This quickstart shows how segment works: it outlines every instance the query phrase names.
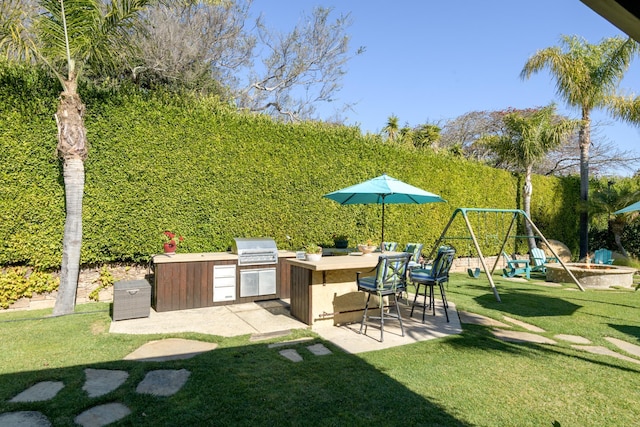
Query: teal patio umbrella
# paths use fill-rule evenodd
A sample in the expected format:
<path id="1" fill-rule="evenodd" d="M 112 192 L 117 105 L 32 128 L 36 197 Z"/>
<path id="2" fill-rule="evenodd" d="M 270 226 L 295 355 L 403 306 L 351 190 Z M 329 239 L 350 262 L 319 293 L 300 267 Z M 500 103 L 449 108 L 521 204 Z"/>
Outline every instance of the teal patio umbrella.
<path id="1" fill-rule="evenodd" d="M 614 214 L 619 214 L 631 212 L 640 210 L 640 201 L 637 202 L 632 204 L 626 207 L 614 212 Z"/>
<path id="2" fill-rule="evenodd" d="M 382 233 L 381 242 L 384 242 L 384 226 L 385 204 L 421 204 L 446 201 L 437 195 L 408 184 L 384 174 L 380 176 L 361 183 L 326 194 L 324 196 L 343 205 L 352 204 L 382 204 Z"/>

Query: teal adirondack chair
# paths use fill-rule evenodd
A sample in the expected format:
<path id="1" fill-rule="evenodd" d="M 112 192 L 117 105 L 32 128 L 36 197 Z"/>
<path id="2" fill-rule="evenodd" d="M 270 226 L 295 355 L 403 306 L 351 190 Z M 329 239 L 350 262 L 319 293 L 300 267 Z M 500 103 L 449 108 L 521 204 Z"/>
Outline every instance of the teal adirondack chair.
<path id="1" fill-rule="evenodd" d="M 543 249 L 537 248 L 532 248 L 531 251 L 531 257 L 533 264 L 531 271 L 536 272 L 546 273 L 546 263 L 554 263 L 559 261 L 556 257 L 547 257 Z"/>
<path id="2" fill-rule="evenodd" d="M 609 264 L 609 265 L 613 264 L 612 251 L 607 249 L 602 248 L 600 249 L 599 249 L 594 252 L 594 256 L 591 261 L 595 264 Z"/>
<path id="3" fill-rule="evenodd" d="M 528 259 L 514 259 L 510 257 L 507 253 L 503 251 L 502 254 L 504 258 L 506 267 L 503 270 L 503 277 L 513 277 L 517 275 L 524 275 L 528 280 L 530 277 L 531 267 Z"/>

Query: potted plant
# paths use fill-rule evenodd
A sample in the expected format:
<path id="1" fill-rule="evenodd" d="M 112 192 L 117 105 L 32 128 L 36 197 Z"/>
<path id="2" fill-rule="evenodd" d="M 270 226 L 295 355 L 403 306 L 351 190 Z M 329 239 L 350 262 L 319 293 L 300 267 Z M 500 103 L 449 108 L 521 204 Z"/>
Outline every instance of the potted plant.
<path id="1" fill-rule="evenodd" d="M 321 259 L 322 255 L 322 247 L 314 244 L 312 245 L 305 245 L 304 249 L 306 253 L 306 257 L 307 261 L 318 261 Z"/>
<path id="2" fill-rule="evenodd" d="M 165 254 L 175 254 L 175 252 L 179 242 L 181 242 L 184 240 L 183 236 L 176 236 L 176 234 L 168 230 L 163 232 L 165 237 L 165 241 L 163 245 Z"/>
<path id="3" fill-rule="evenodd" d="M 366 254 L 364 255 L 370 254 L 376 250 L 378 246 L 373 245 L 372 239 L 368 239 L 365 244 L 359 244 L 358 246 L 358 250 L 364 254 Z"/>
<path id="4" fill-rule="evenodd" d="M 338 248 L 343 249 L 348 247 L 348 237 L 344 234 L 333 234 L 332 239 L 333 239 L 335 248 Z"/>

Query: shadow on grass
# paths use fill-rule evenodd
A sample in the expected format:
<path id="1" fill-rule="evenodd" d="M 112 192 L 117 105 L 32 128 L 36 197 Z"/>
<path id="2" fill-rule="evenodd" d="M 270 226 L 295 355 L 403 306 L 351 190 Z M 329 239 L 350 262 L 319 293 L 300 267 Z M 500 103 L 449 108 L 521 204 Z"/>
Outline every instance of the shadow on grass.
<path id="1" fill-rule="evenodd" d="M 188 360 L 157 362 L 118 361 L 0 375 L 0 413 L 19 411 L 40 411 L 55 425 L 74 425 L 73 417 L 92 407 L 105 403 L 120 402 L 129 407 L 132 413 L 114 425 L 154 426 L 161 425 L 229 425 L 240 426 L 271 425 L 304 425 L 308 426 L 345 425 L 429 425 L 468 426 L 435 403 L 414 392 L 359 357 L 347 354 L 320 339 L 288 347 L 295 348 L 304 360 L 298 363 L 293 363 L 279 354 L 280 348 L 270 348 L 264 343 L 217 349 Z M 191 374 L 185 386 L 171 398 L 136 393 L 135 389 L 147 372 L 158 369 L 188 369 Z M 82 389 L 86 368 L 124 370 L 130 375 L 127 381 L 117 389 L 101 397 L 89 398 Z M 52 400 L 41 402 L 13 403 L 8 400 L 39 381 L 63 381 L 65 386 Z M 316 356 L 306 347 L 321 342 L 334 352 L 330 355 Z"/>
<path id="2" fill-rule="evenodd" d="M 526 317 L 545 316 L 564 316 L 571 315 L 582 306 L 573 303 L 565 299 L 540 293 L 533 292 L 529 289 L 507 288 L 509 289 L 501 288 L 500 293 L 502 302 L 497 302 L 493 294 L 485 294 L 474 297 L 474 300 L 483 307 L 497 310 L 515 315 Z"/>
<path id="3" fill-rule="evenodd" d="M 617 330 L 629 336 L 635 337 L 638 340 L 640 340 L 640 327 L 638 326 L 623 325 L 617 324 L 613 324 L 609 323 L 608 325 L 612 328 Z"/>
<path id="4" fill-rule="evenodd" d="M 611 368 L 627 372 L 640 373 L 640 365 L 634 368 L 622 366 L 619 361 L 608 356 L 594 354 L 560 345 L 552 344 L 543 344 L 531 342 L 504 341 L 496 337 L 489 331 L 492 327 L 465 324 L 463 334 L 448 338 L 448 345 L 458 350 L 479 349 L 490 352 L 498 352 L 506 354 L 522 356 L 526 358 L 531 357 L 536 360 L 539 360 L 539 354 L 557 355 L 569 358 L 571 361 L 578 360 L 599 365 L 606 368 Z M 612 360 L 610 364 L 606 359 Z"/>

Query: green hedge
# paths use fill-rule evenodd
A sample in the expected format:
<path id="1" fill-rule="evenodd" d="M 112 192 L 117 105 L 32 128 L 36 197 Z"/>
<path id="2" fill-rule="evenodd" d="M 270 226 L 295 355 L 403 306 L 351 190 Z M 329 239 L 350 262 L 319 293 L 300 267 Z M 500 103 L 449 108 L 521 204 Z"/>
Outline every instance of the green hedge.
<path id="1" fill-rule="evenodd" d="M 361 134 L 359 129 L 311 122 L 296 124 L 275 123 L 269 118 L 239 113 L 219 101 L 160 93 L 140 93 L 130 89 L 106 91 L 82 87 L 80 92 L 87 106 L 86 121 L 90 150 L 86 165 L 86 181 L 83 218 L 84 234 L 82 254 L 83 265 L 117 261 L 145 262 L 162 248 L 162 233 L 166 228 L 186 237 L 178 252 L 227 251 L 234 236 L 272 236 L 280 249 L 297 249 L 308 243 L 330 244 L 333 233 L 349 235 L 352 244 L 369 238 L 379 241 L 381 206 L 341 206 L 321 195 L 384 173 L 443 196 L 449 203 L 386 206 L 385 237 L 403 243 L 417 240 L 429 247 L 436 240 L 456 207 L 519 208 L 520 180 L 508 173 L 459 158 L 385 144 L 375 136 Z M 6 118 L 0 126 L 0 168 L 1 172 L 0 230 L 6 241 L 0 249 L 0 265 L 21 264 L 53 269 L 60 264 L 64 211 L 64 192 L 59 161 L 55 159 L 56 131 L 54 116 L 57 93 L 56 82 L 30 70 L 0 69 L 0 113 Z M 573 248 L 577 245 L 577 181 L 535 176 L 532 217 L 548 238 L 558 238 Z M 453 234 L 465 233 L 459 220 L 452 229 Z"/>

